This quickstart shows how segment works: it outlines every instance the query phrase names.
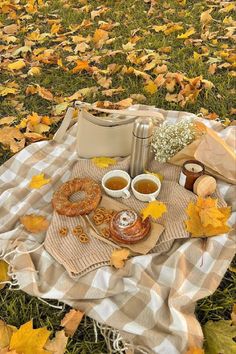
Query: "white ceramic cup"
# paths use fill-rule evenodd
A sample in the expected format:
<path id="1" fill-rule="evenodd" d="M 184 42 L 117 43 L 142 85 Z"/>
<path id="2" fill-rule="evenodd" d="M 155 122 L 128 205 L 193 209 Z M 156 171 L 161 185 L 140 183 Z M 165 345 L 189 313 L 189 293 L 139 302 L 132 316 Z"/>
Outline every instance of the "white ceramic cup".
<path id="1" fill-rule="evenodd" d="M 159 178 L 153 175 L 149 174 L 139 174 L 141 175 L 136 176 L 132 181 L 131 187 L 134 195 L 137 199 L 143 202 L 147 202 L 154 201 L 160 192 L 161 188 L 161 182 Z M 134 184 L 140 180 L 145 180 L 143 179 L 153 181 L 157 186 L 158 187 L 156 191 L 152 193 L 148 194 L 144 194 L 137 191 L 134 186 L 136 185 Z"/>
<path id="2" fill-rule="evenodd" d="M 131 179 L 128 173 L 122 170 L 112 170 L 105 174 L 102 179 L 102 186 L 106 193 L 107 194 L 112 197 L 116 198 L 120 198 L 121 197 L 125 199 L 129 198 L 130 197 L 129 186 L 130 188 Z M 105 186 L 106 181 L 113 177 L 120 177 L 124 178 L 127 182 L 127 184 L 123 189 L 115 190 L 110 189 Z"/>

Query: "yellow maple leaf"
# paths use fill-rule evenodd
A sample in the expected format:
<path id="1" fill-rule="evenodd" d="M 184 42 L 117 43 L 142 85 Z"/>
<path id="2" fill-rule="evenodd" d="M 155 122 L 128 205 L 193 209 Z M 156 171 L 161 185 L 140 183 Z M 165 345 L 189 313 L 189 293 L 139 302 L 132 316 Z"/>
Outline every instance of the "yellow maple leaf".
<path id="1" fill-rule="evenodd" d="M 186 32 L 182 34 L 177 36 L 178 39 L 185 39 L 189 37 L 196 32 L 194 28 L 190 28 L 190 29 L 186 31 Z"/>
<path id="2" fill-rule="evenodd" d="M 44 174 L 45 173 L 43 173 L 36 175 L 32 176 L 31 183 L 30 181 L 29 187 L 35 189 L 41 188 L 44 185 L 49 183 L 50 181 L 50 179 L 45 179 Z"/>
<path id="3" fill-rule="evenodd" d="M 147 85 L 144 86 L 144 90 L 149 93 L 152 94 L 156 93 L 157 91 L 157 86 L 154 82 L 150 80 L 151 81 L 148 81 Z"/>
<path id="4" fill-rule="evenodd" d="M 0 349 L 2 349 L 9 346 L 11 337 L 13 333 L 14 332 L 18 329 L 17 328 L 13 326 L 9 325 L 7 325 L 4 321 L 0 320 Z M 1 350 L 0 352 L 1 354 Z"/>
<path id="5" fill-rule="evenodd" d="M 203 349 L 195 347 L 190 347 L 189 350 L 184 354 L 203 354 L 205 353 Z"/>
<path id="6" fill-rule="evenodd" d="M 7 69 L 14 70 L 18 70 L 22 69 L 26 65 L 23 59 L 19 59 L 21 60 L 18 60 L 12 63 L 9 63 L 7 67 L 9 68 Z"/>
<path id="7" fill-rule="evenodd" d="M 41 354 L 48 354 L 52 353 L 43 349 L 49 337 L 51 332 L 44 328 L 33 329 L 33 324 L 32 320 L 22 325 L 16 332 L 15 331 L 12 335 L 9 348 L 11 350 L 15 350 L 19 353 L 30 354 L 34 353 Z"/>
<path id="8" fill-rule="evenodd" d="M 8 275 L 8 265 L 5 261 L 1 260 L 0 261 L 0 283 L 3 282 L 7 281 L 11 278 Z M 5 285 L 6 284 L 0 284 L 0 289 L 3 289 Z"/>
<path id="9" fill-rule="evenodd" d="M 231 211 L 231 207 L 227 207 L 217 208 L 217 199 L 207 198 L 198 197 L 196 203 L 190 202 L 186 210 L 186 212 L 189 217 L 189 219 L 185 221 L 186 229 L 190 232 L 192 237 L 206 237 L 213 236 L 221 234 L 226 233 L 231 229 L 226 223 L 230 215 Z"/>
<path id="10" fill-rule="evenodd" d="M 66 334 L 68 336 L 73 336 L 79 325 L 84 315 L 84 312 L 78 311 L 80 310 L 71 309 L 64 317 L 61 321 L 61 326 L 63 326 Z"/>
<path id="11" fill-rule="evenodd" d="M 125 263 L 124 261 L 129 257 L 130 253 L 131 252 L 127 249 L 123 248 L 122 249 L 118 249 L 114 250 L 113 251 L 111 255 L 111 260 L 110 258 L 111 265 L 118 269 L 123 268 Z"/>
<path id="12" fill-rule="evenodd" d="M 20 220 L 20 221 L 24 226 L 26 230 L 32 233 L 39 233 L 44 231 L 48 229 L 49 224 L 48 220 L 43 216 L 31 214 L 32 215 L 26 215 L 21 217 Z"/>
<path id="13" fill-rule="evenodd" d="M 92 158 L 92 162 L 98 167 L 101 168 L 106 168 L 110 166 L 111 165 L 117 164 L 116 163 L 116 159 L 107 157 L 96 157 Z"/>
<path id="14" fill-rule="evenodd" d="M 156 219 L 163 215 L 163 213 L 167 212 L 167 209 L 165 204 L 156 200 L 153 201 L 149 202 L 147 206 L 143 209 L 141 211 L 142 217 L 144 221 L 148 216 L 154 217 L 152 218 Z"/>

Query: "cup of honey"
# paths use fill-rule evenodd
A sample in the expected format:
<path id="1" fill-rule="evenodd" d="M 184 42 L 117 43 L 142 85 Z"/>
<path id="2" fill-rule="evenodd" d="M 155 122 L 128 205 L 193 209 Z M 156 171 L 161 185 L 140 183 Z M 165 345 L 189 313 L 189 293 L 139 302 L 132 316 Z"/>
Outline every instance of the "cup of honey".
<path id="1" fill-rule="evenodd" d="M 149 202 L 155 200 L 159 193 L 160 193 L 161 187 L 161 183 L 160 179 L 156 176 L 149 174 L 140 174 L 134 178 L 131 184 L 131 186 L 134 196 L 139 200 L 145 202 Z"/>
<path id="2" fill-rule="evenodd" d="M 128 173 L 122 170 L 112 170 L 104 175 L 102 179 L 102 186 L 106 193 L 110 196 L 116 198 L 121 198 L 119 197 L 126 199 L 130 197 L 129 186 L 130 188 L 131 179 Z"/>

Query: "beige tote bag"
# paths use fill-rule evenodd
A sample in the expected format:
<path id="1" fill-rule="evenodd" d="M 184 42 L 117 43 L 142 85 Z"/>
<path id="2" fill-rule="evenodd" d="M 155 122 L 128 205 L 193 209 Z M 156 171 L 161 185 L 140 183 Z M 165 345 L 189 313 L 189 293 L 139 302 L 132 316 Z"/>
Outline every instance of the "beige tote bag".
<path id="1" fill-rule="evenodd" d="M 149 117 L 153 118 L 154 124 L 158 124 L 164 120 L 163 115 L 157 111 L 154 107 L 134 105 L 127 109 L 123 110 L 114 110 L 98 108 L 92 104 L 76 101 L 74 107 L 69 107 L 67 111 L 64 119 L 60 127 L 54 136 L 54 140 L 62 143 L 64 135 L 70 125 L 76 107 L 78 108 L 77 139 L 76 148 L 79 157 L 88 158 L 99 156 L 113 157 L 118 156 L 128 156 L 131 152 L 132 135 L 133 125 L 136 118 L 141 117 Z M 95 110 L 102 113 L 107 113 L 107 116 L 95 116 L 88 111 L 91 110 Z"/>

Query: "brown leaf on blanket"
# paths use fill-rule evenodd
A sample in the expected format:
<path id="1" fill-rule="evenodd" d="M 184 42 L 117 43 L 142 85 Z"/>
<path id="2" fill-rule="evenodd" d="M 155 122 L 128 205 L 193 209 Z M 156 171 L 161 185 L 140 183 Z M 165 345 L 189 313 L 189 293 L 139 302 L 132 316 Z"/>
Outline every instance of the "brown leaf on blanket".
<path id="1" fill-rule="evenodd" d="M 8 265 L 5 261 L 1 260 L 0 261 L 0 283 L 3 282 L 8 281 L 10 278 L 7 273 L 8 271 Z M 0 284 L 0 290 L 4 288 L 5 284 Z M 1 335 L 0 337 L 1 339 Z"/>
<path id="2" fill-rule="evenodd" d="M 130 253 L 131 252 L 127 249 L 120 249 L 116 250 L 113 250 L 111 257 L 111 261 L 110 259 L 111 265 L 112 265 L 116 268 L 119 269 L 124 267 L 125 263 L 124 261 L 129 257 Z"/>
<path id="3" fill-rule="evenodd" d="M 32 215 L 26 215 L 21 217 L 20 220 L 21 224 L 23 224 L 26 230 L 32 233 L 39 233 L 47 230 L 49 223 L 47 219 L 43 216 L 31 214 Z"/>
<path id="4" fill-rule="evenodd" d="M 61 321 L 61 326 L 65 327 L 64 328 L 64 330 L 67 336 L 73 336 L 79 325 L 84 315 L 84 312 L 78 311 L 80 310 L 71 309 L 65 316 Z"/>

